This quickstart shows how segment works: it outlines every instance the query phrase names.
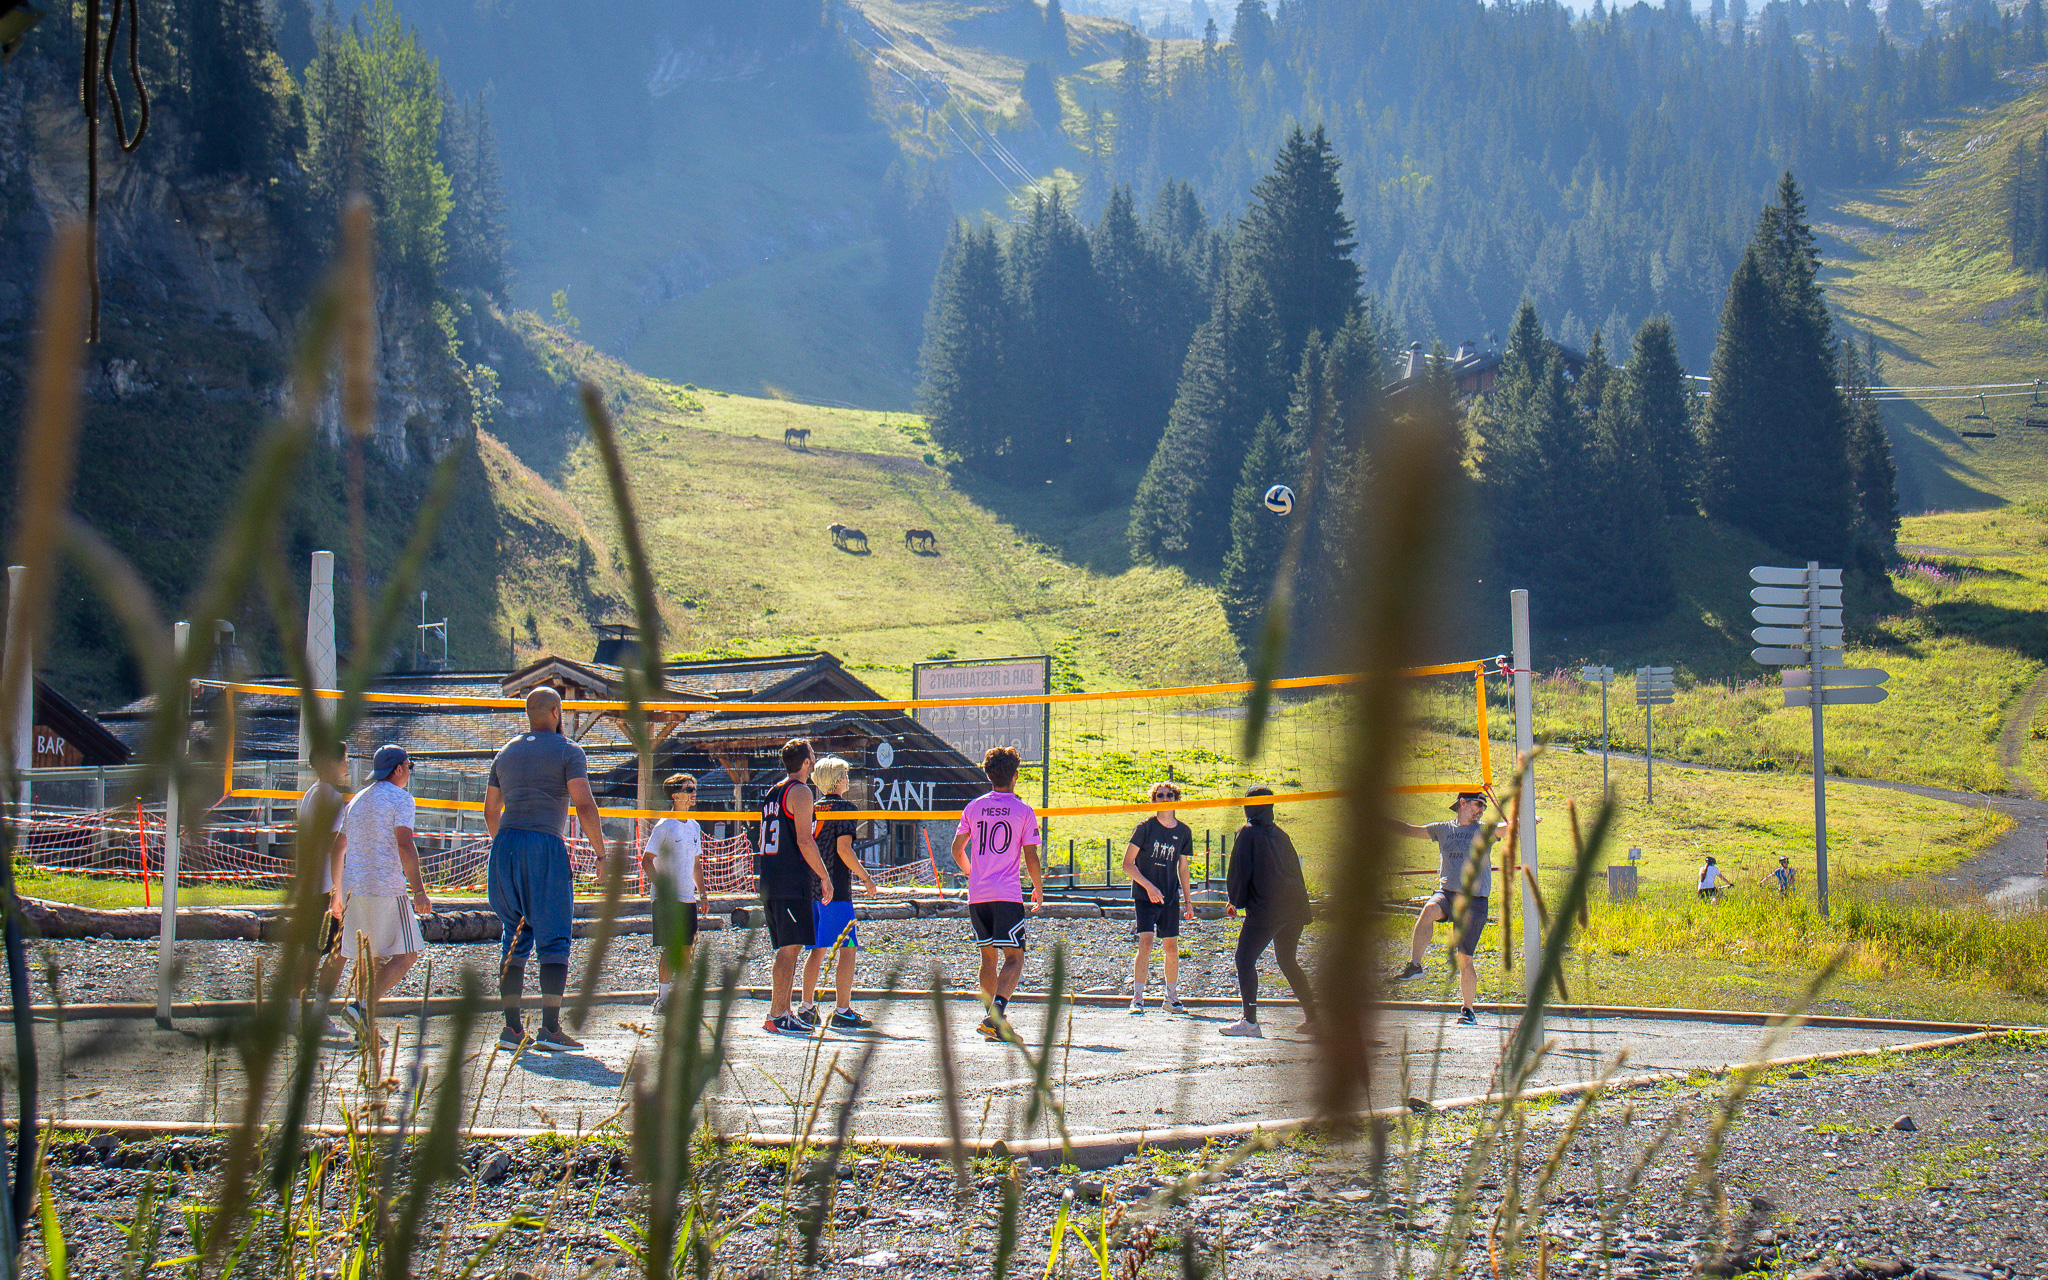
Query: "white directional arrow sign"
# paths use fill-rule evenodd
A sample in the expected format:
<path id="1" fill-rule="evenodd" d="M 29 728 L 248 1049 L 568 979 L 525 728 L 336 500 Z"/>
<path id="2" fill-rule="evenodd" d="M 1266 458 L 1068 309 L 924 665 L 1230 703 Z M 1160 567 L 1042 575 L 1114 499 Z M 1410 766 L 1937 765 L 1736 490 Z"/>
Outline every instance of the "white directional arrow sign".
<path id="1" fill-rule="evenodd" d="M 1752 640 L 1762 645 L 1805 646 L 1809 641 L 1809 633 L 1802 629 L 1782 627 L 1756 627 L 1751 632 Z M 1844 645 L 1844 632 L 1838 628 L 1821 628 L 1811 633 L 1814 641 L 1821 647 L 1835 648 Z"/>
<path id="2" fill-rule="evenodd" d="M 1750 574 L 1753 581 L 1761 584 L 1783 586 L 1808 586 L 1808 570 L 1801 568 L 1791 568 L 1767 566 L 1752 567 Z M 1812 585 L 1838 588 L 1842 586 L 1842 569 L 1817 569 Z"/>
<path id="3" fill-rule="evenodd" d="M 1884 701 L 1889 691 L 1877 686 L 1859 686 L 1855 687 L 1823 687 L 1821 701 L 1823 705 L 1860 704 L 1870 704 Z M 1783 690 L 1785 707 L 1808 707 L 1812 706 L 1813 690 L 1806 688 L 1788 687 Z"/>
<path id="4" fill-rule="evenodd" d="M 1772 606 L 1759 606 L 1752 609 L 1752 616 L 1758 623 L 1775 624 L 1802 627 L 1810 623 L 1816 623 L 1821 626 L 1838 628 L 1843 625 L 1843 610 L 1836 608 L 1819 608 L 1812 611 L 1812 617 L 1807 609 Z"/>
<path id="5" fill-rule="evenodd" d="M 1816 559 L 1802 567 L 1754 566 L 1749 575 L 1759 586 L 1752 589 L 1754 619 L 1761 624 L 1750 633 L 1759 646 L 1750 656 L 1761 664 L 1810 668 L 1783 672 L 1783 696 L 1786 707 L 1808 707 L 1811 719 L 1817 902 L 1823 920 L 1828 916 L 1828 872 L 1825 782 L 1824 708 L 1830 705 L 1879 703 L 1887 697 L 1885 673 L 1876 669 L 1822 670 L 1843 667 L 1845 641 L 1841 569 L 1823 569 Z"/>
<path id="6" fill-rule="evenodd" d="M 1889 673 L 1881 669 L 1865 668 L 1844 669 L 1817 672 L 1799 671 L 1781 672 L 1784 686 L 1788 688 L 1810 688 L 1815 682 L 1814 676 L 1819 675 L 1818 683 L 1824 686 L 1856 686 L 1879 685 L 1886 683 L 1889 678 Z"/>
<path id="7" fill-rule="evenodd" d="M 1579 674 L 1581 679 L 1591 682 L 1603 682 L 1610 681 L 1614 678 L 1615 670 L 1608 666 L 1587 666 L 1582 668 Z"/>
<path id="8" fill-rule="evenodd" d="M 1840 607 L 1842 603 L 1842 592 L 1838 589 L 1819 588 L 1810 592 L 1797 588 L 1761 586 L 1751 589 L 1751 598 L 1759 604 L 1805 606 L 1810 593 L 1814 604 L 1824 607 Z"/>
<path id="9" fill-rule="evenodd" d="M 1823 666 L 1840 667 L 1844 661 L 1845 651 L 1838 648 L 1817 650 L 1811 654 L 1804 648 L 1784 648 L 1773 647 L 1752 649 L 1751 654 L 1752 660 L 1767 665 L 1786 665 L 1803 664 L 1814 661 Z"/>

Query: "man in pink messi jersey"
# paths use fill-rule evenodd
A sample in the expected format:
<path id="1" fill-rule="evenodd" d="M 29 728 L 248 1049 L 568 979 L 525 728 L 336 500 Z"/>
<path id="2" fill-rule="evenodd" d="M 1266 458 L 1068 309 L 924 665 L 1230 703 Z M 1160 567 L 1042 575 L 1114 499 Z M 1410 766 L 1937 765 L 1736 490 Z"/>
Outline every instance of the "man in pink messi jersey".
<path id="1" fill-rule="evenodd" d="M 1013 790 L 1021 758 L 1015 747 L 997 747 L 986 751 L 982 767 L 993 789 L 965 806 L 951 850 L 954 861 L 968 877 L 969 918 L 980 953 L 979 989 L 991 1009 L 978 1029 L 989 1039 L 1009 1038 L 1006 1008 L 1022 974 L 1025 956 L 1025 913 L 1019 876 L 1020 860 L 1033 881 L 1031 912 L 1043 907 L 1043 875 L 1039 855 L 1040 833 L 1036 814 Z"/>

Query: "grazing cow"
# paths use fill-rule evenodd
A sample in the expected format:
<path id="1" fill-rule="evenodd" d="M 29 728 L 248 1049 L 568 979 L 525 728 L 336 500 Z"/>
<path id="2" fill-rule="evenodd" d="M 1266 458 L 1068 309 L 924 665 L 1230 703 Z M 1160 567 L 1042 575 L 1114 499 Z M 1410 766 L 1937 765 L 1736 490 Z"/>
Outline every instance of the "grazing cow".
<path id="1" fill-rule="evenodd" d="M 852 544 L 858 542 L 863 553 L 868 549 L 866 536 L 862 530 L 836 522 L 827 527 L 834 546 L 842 550 L 853 551 Z"/>
<path id="2" fill-rule="evenodd" d="M 792 427 L 785 430 L 784 443 L 787 447 L 808 449 L 808 440 L 813 429 Z"/>
<path id="3" fill-rule="evenodd" d="M 920 550 L 936 554 L 937 549 L 935 534 L 928 529 L 914 528 L 905 530 L 904 539 L 905 547 L 914 551 Z"/>

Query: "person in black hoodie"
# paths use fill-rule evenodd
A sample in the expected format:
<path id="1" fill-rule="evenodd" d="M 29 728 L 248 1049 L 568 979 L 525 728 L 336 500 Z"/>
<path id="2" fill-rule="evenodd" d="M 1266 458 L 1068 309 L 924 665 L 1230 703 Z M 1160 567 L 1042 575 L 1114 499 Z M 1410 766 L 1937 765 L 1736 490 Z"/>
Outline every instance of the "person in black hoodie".
<path id="1" fill-rule="evenodd" d="M 1311 915 L 1300 860 L 1288 834 L 1274 822 L 1272 804 L 1246 804 L 1246 823 L 1237 833 L 1230 856 L 1228 875 L 1228 915 L 1244 914 L 1244 922 L 1236 945 L 1235 956 L 1243 1020 L 1221 1030 L 1225 1036 L 1263 1037 L 1257 1015 L 1257 963 L 1269 944 L 1274 947 L 1278 964 L 1301 1007 L 1304 1020 L 1298 1030 L 1304 1033 L 1314 1030 L 1314 999 L 1309 979 L 1298 959 L 1299 942 Z M 1248 789 L 1247 798 L 1273 795 L 1271 788 L 1261 786 Z"/>

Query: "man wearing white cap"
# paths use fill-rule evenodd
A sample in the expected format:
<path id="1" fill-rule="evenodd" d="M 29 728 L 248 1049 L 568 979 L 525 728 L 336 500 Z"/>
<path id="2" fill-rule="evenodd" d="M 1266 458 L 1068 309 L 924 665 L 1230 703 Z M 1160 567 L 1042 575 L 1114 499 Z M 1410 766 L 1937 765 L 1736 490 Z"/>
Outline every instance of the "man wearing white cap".
<path id="1" fill-rule="evenodd" d="M 401 745 L 384 745 L 375 752 L 370 783 L 350 801 L 342 824 L 345 843 L 341 889 L 345 901 L 342 929 L 342 953 L 352 960 L 364 950 L 378 963 L 370 984 L 374 998 L 381 999 L 401 981 L 414 963 L 422 942 L 416 916 L 433 914 L 427 897 L 414 838 L 415 803 L 407 788 L 410 777 L 410 757 Z M 359 1003 L 350 1003 L 343 1015 L 360 1026 L 367 1014 Z"/>

